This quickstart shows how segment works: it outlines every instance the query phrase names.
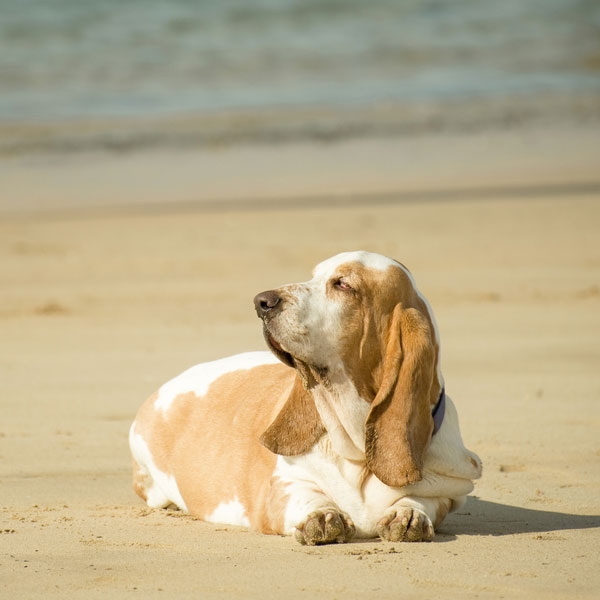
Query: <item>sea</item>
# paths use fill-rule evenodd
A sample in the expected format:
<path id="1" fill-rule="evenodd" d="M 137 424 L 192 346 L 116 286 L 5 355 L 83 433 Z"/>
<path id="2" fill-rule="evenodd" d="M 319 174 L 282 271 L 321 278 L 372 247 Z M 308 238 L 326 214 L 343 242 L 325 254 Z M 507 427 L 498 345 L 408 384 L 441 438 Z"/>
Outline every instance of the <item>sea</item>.
<path id="1" fill-rule="evenodd" d="M 68 151 L 96 147 L 121 151 L 149 145 L 178 145 L 295 140 L 300 138 L 332 139 L 373 134 L 396 135 L 434 129 L 507 125 L 529 119 L 597 119 L 600 113 L 600 0 L 0 0 L 0 154 L 36 151 Z"/>

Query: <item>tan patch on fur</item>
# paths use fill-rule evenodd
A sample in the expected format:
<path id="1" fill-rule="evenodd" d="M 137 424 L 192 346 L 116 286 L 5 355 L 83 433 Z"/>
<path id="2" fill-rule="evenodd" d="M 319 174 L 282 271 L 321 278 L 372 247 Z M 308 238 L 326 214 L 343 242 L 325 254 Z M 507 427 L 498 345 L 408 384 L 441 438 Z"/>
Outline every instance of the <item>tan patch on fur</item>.
<path id="1" fill-rule="evenodd" d="M 285 404 L 274 421 L 262 435 L 260 439 L 261 444 L 274 453 L 287 456 L 301 454 L 309 450 L 319 439 L 325 431 L 313 399 L 309 392 L 305 390 L 299 377 L 296 376 L 293 387 Z"/>
<path id="2" fill-rule="evenodd" d="M 383 364 L 388 341 L 392 317 L 395 307 L 400 303 L 405 309 L 414 308 L 423 315 L 429 325 L 431 342 L 434 349 L 434 361 L 437 366 L 439 347 L 435 339 L 433 322 L 426 305 L 413 286 L 409 276 L 402 268 L 393 265 L 384 271 L 370 268 L 359 262 L 349 262 L 339 266 L 331 280 L 332 281 L 342 277 L 355 287 L 356 292 L 349 292 L 335 289 L 332 285 L 328 285 L 327 294 L 330 299 L 342 298 L 346 305 L 346 311 L 344 317 L 344 334 L 340 350 L 348 374 L 362 398 L 371 403 L 381 386 L 383 374 Z M 432 389 L 431 404 L 435 405 L 438 399 L 435 389 Z M 435 372 L 433 388 L 441 389 L 440 383 Z"/>
<path id="3" fill-rule="evenodd" d="M 433 350 L 429 328 L 423 316 L 414 308 L 405 309 L 399 303 L 394 310 L 384 362 L 384 372 L 381 387 L 373 402 L 366 426 L 366 453 L 368 466 L 379 479 L 388 485 L 399 487 L 420 481 L 424 454 L 430 439 L 433 428 L 430 398 L 434 367 Z"/>
<path id="4" fill-rule="evenodd" d="M 271 487 L 266 508 L 263 514 L 262 526 L 260 530 L 264 533 L 280 534 L 284 532 L 285 522 L 285 515 L 289 498 L 287 491 L 289 484 L 281 482 L 278 478 L 271 479 Z"/>
<path id="5" fill-rule="evenodd" d="M 438 500 L 438 507 L 436 513 L 435 519 L 433 524 L 436 529 L 443 521 L 447 515 L 450 509 L 452 501 L 448 499 L 443 498 Z"/>
<path id="6" fill-rule="evenodd" d="M 132 485 L 134 490 L 136 494 L 146 502 L 147 498 L 146 490 L 151 484 L 147 475 L 142 472 L 138 463 L 132 457 L 133 478 Z"/>
<path id="7" fill-rule="evenodd" d="M 436 403 L 441 387 L 436 370 L 439 348 L 435 339 L 433 321 L 426 304 L 419 295 L 406 272 L 401 267 L 391 266 L 384 271 L 369 268 L 357 261 L 340 265 L 331 278 L 327 291 L 328 297 L 345 302 L 344 335 L 340 349 L 346 371 L 362 398 L 374 404 L 367 420 L 366 448 L 368 466 L 384 483 L 398 487 L 421 480 L 422 457 L 430 440 L 433 424 L 431 409 Z M 332 284 L 342 276 L 356 291 L 339 290 Z"/>
<path id="8" fill-rule="evenodd" d="M 252 528 L 268 533 L 282 532 L 284 506 L 286 502 L 285 491 L 280 483 L 270 480 L 278 457 L 259 444 L 259 437 L 274 419 L 288 398 L 296 377 L 295 371 L 281 364 L 271 364 L 225 374 L 213 382 L 203 397 L 188 393 L 177 396 L 166 413 L 153 407 L 156 396 L 149 399 L 138 412 L 136 430 L 146 441 L 157 467 L 162 471 L 175 477 L 180 492 L 191 514 L 204 519 L 221 504 L 237 499 L 244 507 Z M 134 486 L 139 486 L 134 474 Z"/>

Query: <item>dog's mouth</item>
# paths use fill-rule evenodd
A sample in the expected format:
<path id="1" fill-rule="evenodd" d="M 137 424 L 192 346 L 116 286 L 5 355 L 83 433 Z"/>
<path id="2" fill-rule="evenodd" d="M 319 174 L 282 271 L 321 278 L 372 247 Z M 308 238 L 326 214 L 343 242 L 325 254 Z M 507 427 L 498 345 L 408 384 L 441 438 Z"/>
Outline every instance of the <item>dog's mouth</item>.
<path id="1" fill-rule="evenodd" d="M 279 343 L 275 340 L 271 333 L 267 329 L 265 325 L 263 328 L 263 334 L 268 346 L 273 353 L 285 364 L 290 367 L 295 368 L 294 360 L 291 354 L 283 349 Z"/>

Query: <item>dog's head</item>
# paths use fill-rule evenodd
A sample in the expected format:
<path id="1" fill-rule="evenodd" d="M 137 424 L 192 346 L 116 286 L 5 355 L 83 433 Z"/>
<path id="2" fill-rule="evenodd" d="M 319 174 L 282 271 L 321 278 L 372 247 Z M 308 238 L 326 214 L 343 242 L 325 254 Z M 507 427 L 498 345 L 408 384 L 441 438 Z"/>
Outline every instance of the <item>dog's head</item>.
<path id="1" fill-rule="evenodd" d="M 337 255 L 317 265 L 310 280 L 304 283 L 290 284 L 258 294 L 254 300 L 257 313 L 262 320 L 265 338 L 269 347 L 281 361 L 298 370 L 299 380 L 281 413 L 261 438 L 264 445 L 278 454 L 299 454 L 309 449 L 324 431 L 309 391 L 316 385 L 331 386 L 331 380 L 342 375 L 350 379 L 359 395 L 372 406 L 365 425 L 366 464 L 385 484 L 399 486 L 420 480 L 424 452 L 430 439 L 433 426 L 431 410 L 439 395 L 442 383 L 437 369 L 439 348 L 432 314 L 427 303 L 419 293 L 410 274 L 400 263 L 380 255 L 366 252 L 351 252 Z"/>

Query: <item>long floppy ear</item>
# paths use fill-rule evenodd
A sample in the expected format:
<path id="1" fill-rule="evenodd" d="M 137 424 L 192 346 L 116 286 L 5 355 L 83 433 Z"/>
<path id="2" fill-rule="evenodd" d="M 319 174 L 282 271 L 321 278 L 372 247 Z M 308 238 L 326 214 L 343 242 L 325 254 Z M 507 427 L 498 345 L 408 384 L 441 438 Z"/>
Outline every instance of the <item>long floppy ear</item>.
<path id="1" fill-rule="evenodd" d="M 319 439 L 325 431 L 313 399 L 309 392 L 305 390 L 299 377 L 296 377 L 294 385 L 286 402 L 274 421 L 260 437 L 260 443 L 274 453 L 287 456 L 302 454 L 310 449 Z"/>
<path id="2" fill-rule="evenodd" d="M 366 423 L 366 451 L 367 467 L 384 483 L 396 488 L 421 480 L 424 453 L 433 431 L 433 420 L 431 414 L 431 396 L 435 367 L 435 349 L 433 345 L 429 323 L 423 314 L 413 307 L 405 309 L 399 303 L 393 311 L 384 358 L 382 384 L 372 404 Z"/>

